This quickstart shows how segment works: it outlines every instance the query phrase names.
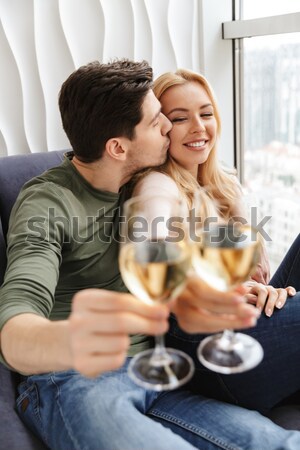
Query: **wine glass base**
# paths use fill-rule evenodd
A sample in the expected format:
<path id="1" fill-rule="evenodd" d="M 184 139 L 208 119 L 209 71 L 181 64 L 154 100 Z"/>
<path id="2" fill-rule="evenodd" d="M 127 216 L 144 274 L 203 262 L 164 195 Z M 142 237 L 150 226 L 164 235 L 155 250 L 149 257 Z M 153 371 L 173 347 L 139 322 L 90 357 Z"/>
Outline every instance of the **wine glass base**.
<path id="1" fill-rule="evenodd" d="M 200 361 L 204 366 L 213 371 L 224 374 L 233 374 L 247 371 L 257 366 L 263 360 L 263 350 L 260 344 L 252 337 L 242 333 L 235 333 L 233 342 L 226 348 L 226 346 L 222 345 L 222 334 L 218 334 L 214 336 L 210 336 L 204 339 L 200 344 L 197 351 L 197 354 Z"/>
<path id="2" fill-rule="evenodd" d="M 194 373 L 194 364 L 191 358 L 183 352 L 170 348 L 165 348 L 168 356 L 167 361 L 160 365 L 156 364 L 152 366 L 151 360 L 154 350 L 146 350 L 136 355 L 131 361 L 128 367 L 128 374 L 133 381 L 138 385 L 155 391 L 170 390 L 174 389 L 184 384 L 190 380 Z"/>

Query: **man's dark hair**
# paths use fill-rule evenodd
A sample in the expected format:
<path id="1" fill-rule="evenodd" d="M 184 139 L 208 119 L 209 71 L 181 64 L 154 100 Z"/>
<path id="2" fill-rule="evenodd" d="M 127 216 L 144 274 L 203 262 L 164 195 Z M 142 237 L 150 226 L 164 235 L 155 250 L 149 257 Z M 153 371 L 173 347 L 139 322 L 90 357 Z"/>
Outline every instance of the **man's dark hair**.
<path id="1" fill-rule="evenodd" d="M 142 119 L 142 105 L 146 95 L 152 87 L 153 74 L 152 69 L 146 61 L 134 62 L 127 59 L 123 59 L 104 64 L 94 61 L 73 72 L 63 84 L 59 96 L 59 106 L 64 129 L 69 139 L 75 154 L 79 159 L 85 162 L 92 162 L 101 158 L 107 141 L 111 138 L 122 136 L 132 140 L 135 136 L 135 127 Z"/>

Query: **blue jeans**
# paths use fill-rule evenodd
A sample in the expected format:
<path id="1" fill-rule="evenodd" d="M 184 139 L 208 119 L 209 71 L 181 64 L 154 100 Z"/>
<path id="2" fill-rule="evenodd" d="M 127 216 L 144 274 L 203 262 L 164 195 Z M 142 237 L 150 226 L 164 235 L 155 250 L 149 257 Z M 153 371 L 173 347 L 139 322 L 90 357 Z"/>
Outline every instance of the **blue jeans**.
<path id="1" fill-rule="evenodd" d="M 270 319 L 263 313 L 256 327 L 241 331 L 256 338 L 264 348 L 264 359 L 257 367 L 245 373 L 232 375 L 221 375 L 210 371 L 200 364 L 195 355 L 199 342 L 207 335 L 190 335 L 183 332 L 178 326 L 175 318 L 171 316 L 167 342 L 168 346 L 179 348 L 189 354 L 193 358 L 196 365 L 196 373 L 191 383 L 191 388 L 193 392 L 248 408 L 257 410 L 263 413 L 267 413 L 275 405 L 296 392 L 300 389 L 300 243 L 300 234 L 296 239 L 270 282 L 275 287 L 285 287 L 292 284 L 298 291 L 296 296 L 289 298 L 282 310 L 276 310 Z"/>
<path id="2" fill-rule="evenodd" d="M 73 371 L 46 374 L 28 377 L 19 387 L 20 395 L 16 403 L 19 413 L 25 422 L 52 450 L 189 450 L 195 449 L 208 450 L 222 449 L 231 450 L 294 450 L 300 448 L 300 432 L 288 431 L 279 427 L 259 413 L 205 398 L 186 389 L 182 389 L 160 393 L 145 390 L 133 384 L 127 375 L 127 364 L 117 371 L 107 373 L 96 379 L 88 379 Z"/>
<path id="3" fill-rule="evenodd" d="M 297 290 L 295 291 L 300 291 L 300 234 L 299 234 L 284 258 L 271 280 L 270 284 L 275 287 L 286 287 L 289 285 L 293 286 Z"/>

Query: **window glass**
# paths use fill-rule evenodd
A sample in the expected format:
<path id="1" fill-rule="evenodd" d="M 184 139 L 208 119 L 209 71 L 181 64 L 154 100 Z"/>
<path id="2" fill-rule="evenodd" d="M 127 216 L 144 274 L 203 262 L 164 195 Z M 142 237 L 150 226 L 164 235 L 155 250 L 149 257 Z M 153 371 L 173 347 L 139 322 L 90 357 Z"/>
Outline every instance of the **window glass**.
<path id="1" fill-rule="evenodd" d="M 271 261 L 272 272 L 275 270 L 291 243 L 300 231 L 299 225 L 300 221 L 300 75 L 300 33 L 257 37 L 244 40 L 244 163 L 245 185 L 255 192 L 261 216 L 272 216 L 265 227 L 271 239 L 267 244 L 268 251 Z"/>
<path id="2" fill-rule="evenodd" d="M 242 0 L 242 11 L 243 19 L 251 19 L 261 17 L 266 17 L 278 15 L 283 14 L 287 14 L 291 13 L 300 12 L 300 0 L 262 0 Z"/>

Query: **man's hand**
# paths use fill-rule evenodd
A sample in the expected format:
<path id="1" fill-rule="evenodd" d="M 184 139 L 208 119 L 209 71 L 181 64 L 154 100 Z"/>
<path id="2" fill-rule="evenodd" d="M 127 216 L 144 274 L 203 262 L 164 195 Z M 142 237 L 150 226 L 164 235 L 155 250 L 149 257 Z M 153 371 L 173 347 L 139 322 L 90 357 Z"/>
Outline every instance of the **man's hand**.
<path id="1" fill-rule="evenodd" d="M 168 319 L 169 311 L 167 307 L 162 305 L 148 305 L 129 294 L 123 294 L 105 290 L 89 289 L 78 292 L 73 298 L 72 311 L 69 319 L 70 343 L 74 368 L 86 376 L 93 377 L 107 371 L 119 368 L 124 362 L 130 342 L 128 334 L 141 334 L 157 335 L 165 333 L 168 328 Z"/>
<path id="2" fill-rule="evenodd" d="M 178 322 L 182 329 L 189 333 L 211 333 L 221 331 L 227 328 L 236 329 L 248 328 L 255 325 L 260 313 L 256 308 L 246 303 L 243 296 L 246 292 L 246 288 L 240 287 L 234 291 L 226 292 L 221 292 L 212 288 L 197 277 L 191 277 L 188 281 L 185 289 L 172 305 L 172 310 L 177 317 Z"/>

